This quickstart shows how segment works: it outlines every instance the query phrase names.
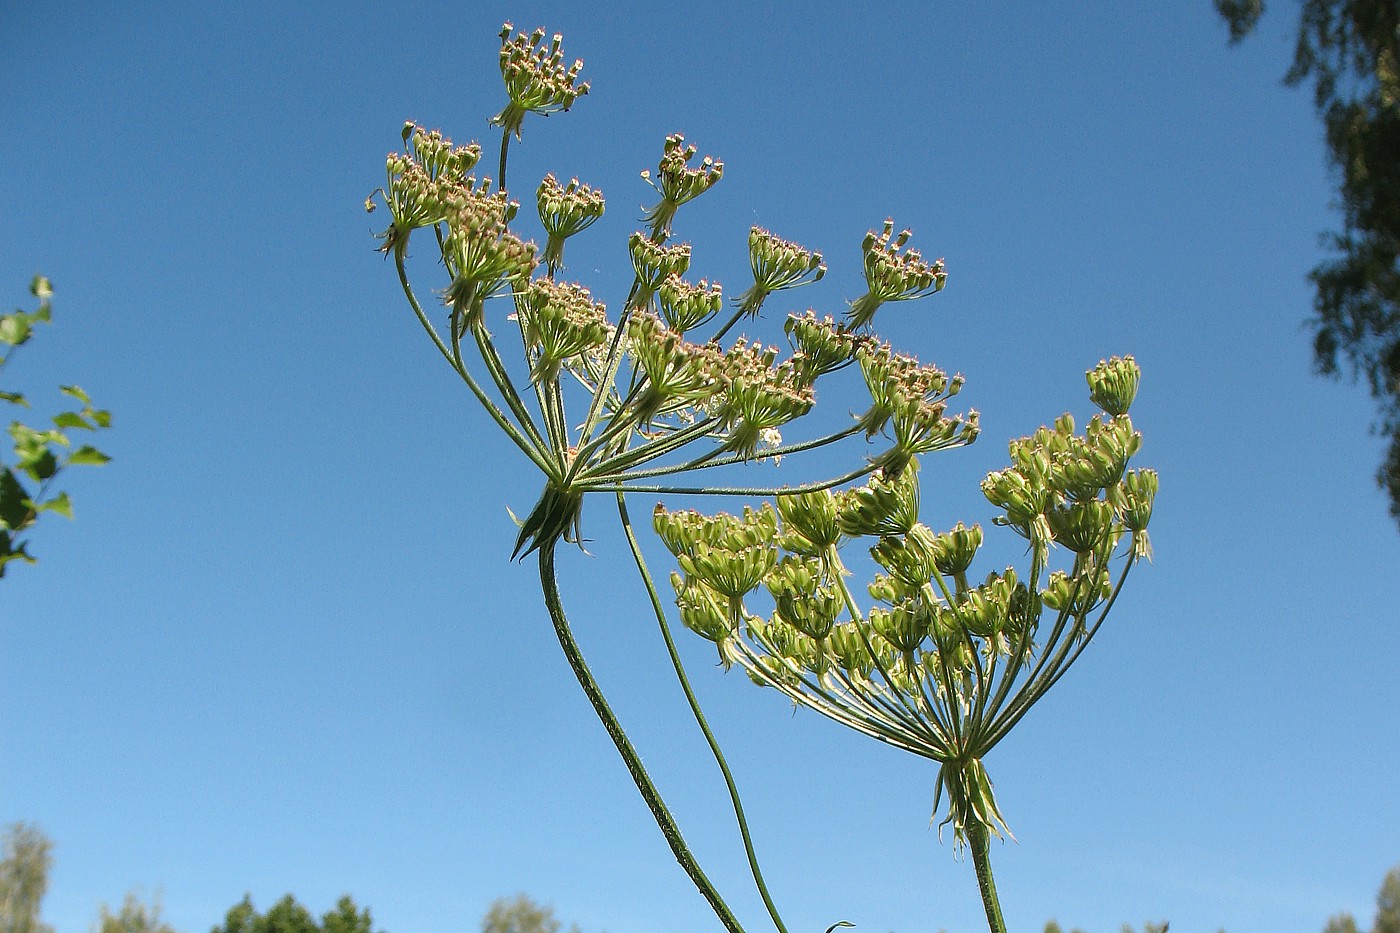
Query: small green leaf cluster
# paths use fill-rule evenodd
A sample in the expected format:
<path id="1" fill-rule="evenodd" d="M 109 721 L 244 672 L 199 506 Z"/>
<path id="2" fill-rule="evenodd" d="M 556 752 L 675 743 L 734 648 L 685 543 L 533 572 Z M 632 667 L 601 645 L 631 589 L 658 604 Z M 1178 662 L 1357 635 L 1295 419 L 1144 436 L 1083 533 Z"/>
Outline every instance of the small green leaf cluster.
<path id="1" fill-rule="evenodd" d="M 716 644 L 725 665 L 739 664 L 756 681 L 865 734 L 941 763 L 939 793 L 949 795 L 948 821 L 960 840 L 973 820 L 997 835 L 1005 831 L 981 760 L 1075 660 L 1102 623 L 1133 563 L 1150 553 L 1146 537 L 1156 486 L 1155 471 L 1126 469 L 1142 440 L 1125 413 L 1132 393 L 1107 396 L 1106 382 L 1136 387 L 1140 373 L 1131 358 L 1114 358 L 1088 373 L 1092 397 L 1106 409 L 1077 434 L 1070 414 L 1029 436 L 1010 442 L 1011 467 L 989 474 L 982 486 L 988 500 L 1003 510 L 995 524 L 1010 526 L 1030 541 L 1028 568 L 992 570 L 979 580 L 969 573 L 983 541 L 982 526 L 959 523 L 940 533 L 919 521 L 918 444 L 857 488 L 779 494 L 773 504 L 734 515 L 656 509 L 653 526 L 680 566 L 672 579 L 683 624 Z M 894 421 L 910 398 L 935 406 L 952 384 L 942 374 L 878 349 L 862 362 L 886 392 Z M 875 605 L 863 612 L 849 586 L 842 552 L 862 540 L 879 569 L 865 587 Z M 756 614 L 747 605 L 755 597 L 771 602 L 771 611 Z"/>
<path id="2" fill-rule="evenodd" d="M 51 418 L 52 427 L 35 428 L 16 420 L 7 428 L 12 442 L 13 462 L 0 461 L 0 578 L 11 561 L 34 562 L 23 536 L 43 512 L 54 512 L 72 519 L 72 506 L 68 493 L 50 491 L 57 477 L 69 466 L 105 464 L 110 459 L 94 446 L 83 444 L 75 448 L 66 432 L 71 430 L 96 431 L 110 427 L 111 413 L 94 408 L 88 394 L 76 385 L 60 386 L 60 392 L 82 405 L 75 410 L 63 411 Z M 36 324 L 51 322 L 51 286 L 47 279 L 36 275 L 29 290 L 39 302 L 38 309 L 0 315 L 0 370 L 12 358 L 14 351 L 32 338 Z M 19 392 L 0 391 L 0 400 L 19 407 L 30 407 L 26 397 Z"/>

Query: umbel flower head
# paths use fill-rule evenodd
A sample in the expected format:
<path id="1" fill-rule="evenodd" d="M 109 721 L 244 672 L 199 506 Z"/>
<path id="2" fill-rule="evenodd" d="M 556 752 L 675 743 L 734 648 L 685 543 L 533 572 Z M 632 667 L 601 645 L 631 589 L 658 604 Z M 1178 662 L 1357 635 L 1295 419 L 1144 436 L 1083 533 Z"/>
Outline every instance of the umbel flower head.
<path id="1" fill-rule="evenodd" d="M 545 115 L 570 109 L 577 98 L 588 93 L 588 82 L 578 82 L 577 77 L 583 66 L 581 58 L 566 67 L 561 47 L 562 37 L 556 33 L 548 46 L 544 45 L 545 30 L 540 27 L 527 37 L 524 33 L 511 34 L 513 25 L 506 21 L 501 30 L 500 68 L 509 99 L 505 108 L 491 119 L 491 123 L 520 138 L 524 116 L 529 113 Z"/>
<path id="2" fill-rule="evenodd" d="M 852 303 L 848 315 L 852 327 L 860 328 L 869 324 L 875 313 L 883 303 L 917 298 L 941 290 L 947 281 L 943 259 L 925 263 L 919 251 L 911 249 L 901 253 L 911 234 L 907 229 L 895 235 L 892 219 L 887 219 L 881 233 L 869 232 L 862 243 L 867 292 Z"/>
<path id="3" fill-rule="evenodd" d="M 510 200 L 502 190 L 490 194 L 490 179 L 478 184 L 469 184 L 458 187 L 445 219 L 448 231 L 443 243 L 443 261 L 453 280 L 444 297 L 456 314 L 471 322 L 479 320 L 483 301 L 528 278 L 538 262 L 534 243 L 523 241 L 507 228 L 519 208 L 519 204 Z"/>
<path id="4" fill-rule="evenodd" d="M 405 244 L 412 230 L 435 225 L 446 220 L 452 202 L 458 198 L 471 170 L 479 160 L 482 151 L 476 143 L 454 148 L 452 142 L 436 130 L 429 131 L 408 120 L 401 133 L 406 151 L 390 153 L 386 158 L 386 185 L 381 191 L 390 210 L 393 223 L 380 237 L 384 240 L 381 251 L 391 253 Z M 373 194 L 366 202 L 367 211 L 374 211 Z"/>
<path id="5" fill-rule="evenodd" d="M 749 232 L 749 252 L 754 284 L 738 298 L 738 307 L 742 313 L 749 316 L 757 315 L 765 299 L 773 292 L 819 281 L 824 275 L 827 268 L 820 253 L 807 250 L 799 245 L 779 238 L 755 225 Z"/>
<path id="6" fill-rule="evenodd" d="M 650 236 L 653 241 L 662 242 L 669 236 L 677 208 L 710 189 L 723 176 L 723 163 L 707 155 L 695 168 L 689 164 L 697 151 L 695 146 L 686 144 L 683 135 L 673 134 L 666 138 L 662 157 L 654 181 L 649 171 L 643 170 L 640 176 L 660 194 L 661 201 L 648 211 L 644 220 L 651 225 Z"/>
<path id="7" fill-rule="evenodd" d="M 547 235 L 543 257 L 551 277 L 561 268 L 563 250 L 566 239 L 584 230 L 603 216 L 605 203 L 601 192 L 573 179 L 566 185 L 562 185 L 551 172 L 545 178 L 537 190 L 537 206 L 540 219 Z"/>
<path id="8" fill-rule="evenodd" d="M 716 644 L 724 663 L 742 666 L 753 680 L 856 730 L 939 763 L 934 810 L 944 805 L 958 843 L 1008 833 L 982 759 L 1078 657 L 1106 617 L 1131 567 L 1148 552 L 1145 531 L 1157 485 L 1155 471 L 1124 469 L 1141 442 L 1126 413 L 1093 418 L 1080 434 L 1069 415 L 1009 445 L 1012 466 L 990 474 L 982 485 L 988 499 L 1006 511 L 995 520 L 1031 539 L 1026 568 L 1005 567 L 977 581 L 971 574 L 984 539 L 981 525 L 959 523 L 940 533 L 919 521 L 919 456 L 976 423 L 969 417 L 953 428 L 936 428 L 936 422 L 958 423 L 941 412 L 955 382 L 939 371 L 875 344 L 857 351 L 875 403 L 870 423 L 893 422 L 902 468 L 886 467 L 863 485 L 835 493 L 823 490 L 779 494 L 772 517 L 672 513 L 659 506 L 653 523 L 681 569 L 673 578 L 683 623 Z M 865 588 L 876 604 L 862 612 L 845 580 L 851 574 L 841 558 L 861 538 L 880 569 Z M 900 425 L 909 412 L 930 412 L 925 436 Z M 1115 554 L 1125 531 L 1133 534 L 1133 547 Z M 1056 553 L 1066 555 L 1063 568 L 1054 567 Z M 768 599 L 769 614 L 753 605 Z M 1127 368 L 1112 364 L 1126 381 Z"/>
<path id="9" fill-rule="evenodd" d="M 564 364 L 602 346 L 611 334 L 604 305 L 593 301 L 588 290 L 576 284 L 557 284 L 549 278 L 532 280 L 528 286 L 515 292 L 516 311 L 526 345 L 530 347 L 534 358 L 531 369 L 531 381 L 537 384 L 557 379 Z"/>

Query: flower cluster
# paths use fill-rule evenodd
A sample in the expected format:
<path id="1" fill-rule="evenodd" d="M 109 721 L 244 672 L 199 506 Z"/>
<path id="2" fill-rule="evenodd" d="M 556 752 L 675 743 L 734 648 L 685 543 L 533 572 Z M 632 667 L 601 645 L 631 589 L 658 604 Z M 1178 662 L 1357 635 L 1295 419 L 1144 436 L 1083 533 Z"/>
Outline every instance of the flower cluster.
<path id="1" fill-rule="evenodd" d="M 1006 832 L 982 759 L 1074 662 L 1102 624 L 1132 566 L 1152 553 L 1147 533 L 1158 485 L 1156 472 L 1129 467 L 1142 442 L 1128 415 L 1141 375 L 1131 356 L 1106 360 L 1086 374 L 1091 401 L 1101 409 L 1079 432 L 1071 415 L 1010 444 L 1011 465 L 986 475 L 980 489 L 1000 513 L 992 520 L 1027 539 L 1027 565 L 972 572 L 984 539 L 981 525 L 959 523 L 940 532 L 920 521 L 920 457 L 970 443 L 979 435 L 978 413 L 949 411 L 964 380 L 893 349 L 868 329 L 882 304 L 932 295 L 946 285 L 944 261 L 927 262 L 890 220 L 861 243 L 866 290 L 839 321 L 813 310 L 785 317 L 789 355 L 747 335 L 725 347 L 720 341 L 743 319 L 757 317 L 768 295 L 823 279 L 823 255 L 753 226 L 747 240 L 753 280 L 708 340 L 688 335 L 718 317 L 725 295 L 711 280 L 687 281 L 692 247 L 669 243 L 679 208 L 715 186 L 725 167 L 677 135 L 667 136 L 656 172 L 641 173 L 660 197 L 627 245 L 634 280 L 614 322 L 584 285 L 556 282 L 566 240 L 596 223 L 605 210 L 600 191 L 546 175 L 535 194 L 545 238 L 543 256 L 512 227 L 520 207 L 504 191 L 510 136 L 519 138 L 525 114 L 566 111 L 589 87 L 577 80 L 582 62 L 566 66 L 559 36 L 514 34 L 509 23 L 501 32 L 500 64 L 508 101 L 491 122 L 502 128 L 498 181 L 470 176 L 482 153 L 409 122 L 403 130 L 404 152 L 389 155 L 383 199 L 392 216 L 382 249 L 392 257 L 409 303 L 436 346 L 496 424 L 542 474 L 545 488 L 521 524 L 512 558 L 538 550 L 545 601 L 566 656 L 680 860 L 731 933 L 743 932 L 684 847 L 678 830 L 583 662 L 560 604 L 554 567 L 560 541 L 580 542 L 584 502 L 600 491 L 614 498 L 644 581 L 652 585 L 626 516 L 628 493 L 774 496 L 774 501 L 733 514 L 656 509 L 653 526 L 677 562 L 671 577 L 681 620 L 754 680 L 865 734 L 939 763 L 935 811 L 944 797 L 957 840 L 969 840 L 981 875 L 989 835 Z M 872 446 L 849 473 L 799 487 L 687 485 L 671 478 L 860 440 Z M 871 404 L 822 435 L 784 443 L 782 431 L 814 408 L 818 380 L 857 363 Z M 451 323 L 445 336 L 422 307 L 405 268 L 409 238 L 429 227 L 440 250 Z M 511 295 L 529 376 L 522 381 L 485 323 L 487 300 Z M 878 568 L 863 587 L 873 604 L 863 611 L 843 559 L 858 541 Z"/>
<path id="2" fill-rule="evenodd" d="M 738 306 L 741 313 L 750 316 L 756 316 L 768 295 L 777 291 L 819 281 L 827 271 L 821 253 L 807 250 L 798 244 L 783 240 L 755 225 L 750 231 L 748 239 L 750 262 L 755 283 L 739 297 Z"/>
<path id="3" fill-rule="evenodd" d="M 723 176 L 723 163 L 706 156 L 696 168 L 689 165 L 697 150 L 695 146 L 686 144 L 683 135 L 673 134 L 666 138 L 654 182 L 649 171 L 643 170 L 640 176 L 660 194 L 661 201 L 648 211 L 644 219 L 650 226 L 650 237 L 657 242 L 663 242 L 669 235 L 677 208 L 710 189 Z"/>
<path id="4" fill-rule="evenodd" d="M 667 278 L 660 286 L 657 292 L 657 303 L 662 315 L 670 329 L 678 333 L 685 333 L 712 319 L 721 309 L 723 302 L 722 287 L 717 283 L 712 284 L 703 279 L 697 284 L 691 284 L 676 274 Z"/>
<path id="5" fill-rule="evenodd" d="M 411 230 L 436 225 L 446 219 L 450 203 L 457 197 L 471 170 L 479 160 L 481 151 L 477 144 L 456 148 L 437 130 L 428 131 L 410 121 L 405 123 L 402 133 L 406 153 L 391 152 L 386 158 L 386 186 L 382 189 L 393 218 L 392 224 L 380 237 L 385 241 L 380 250 L 389 253 L 403 247 Z M 375 207 L 372 197 L 366 201 L 366 211 L 373 211 Z"/>
<path id="6" fill-rule="evenodd" d="M 886 469 L 855 488 L 779 494 L 774 505 L 734 515 L 656 509 L 653 525 L 680 567 L 672 579 L 683 624 L 716 644 L 726 665 L 739 664 L 757 681 L 866 734 L 941 763 L 939 793 L 948 793 L 948 820 L 961 840 L 973 822 L 994 834 L 1006 831 L 980 760 L 1074 660 L 1102 622 L 1132 564 L 1144 555 L 1157 474 L 1125 467 L 1141 443 L 1125 413 L 1094 418 L 1079 435 L 1070 416 L 1011 444 L 1012 467 L 990 474 L 982 486 L 989 500 L 1006 510 L 996 523 L 1010 525 L 1032 540 L 1028 569 L 996 569 L 977 581 L 969 573 L 984 539 L 981 526 L 959 523 L 940 533 L 919 521 L 918 442 L 910 446 L 899 470 Z M 898 428 L 904 408 L 941 408 L 955 381 L 878 346 L 858 354 L 873 394 Z M 863 614 L 846 582 L 849 572 L 840 553 L 848 543 L 865 538 L 879 570 L 865 587 L 875 604 Z M 1135 365 L 1116 359 L 1100 365 L 1118 383 L 1137 382 Z M 1113 579 L 1116 546 L 1125 530 L 1135 536 Z M 1066 568 L 1051 568 L 1051 551 L 1061 548 L 1070 556 Z M 749 602 L 762 597 L 771 604 L 767 614 L 753 612 Z M 1091 387 L 1107 378 L 1091 374 Z"/>
<path id="7" fill-rule="evenodd" d="M 537 384 L 558 379 L 562 367 L 569 361 L 603 346 L 612 333 L 603 305 L 593 301 L 588 290 L 576 284 L 557 284 L 552 279 L 542 278 L 531 281 L 528 286 L 515 292 L 515 308 L 525 341 L 532 354 L 531 381 Z"/>
<path id="8" fill-rule="evenodd" d="M 520 138 L 524 116 L 529 113 L 545 115 L 570 109 L 578 97 L 587 93 L 590 85 L 576 81 L 584 63 L 578 59 L 566 68 L 561 47 L 562 37 L 556 33 L 547 47 L 542 43 L 546 32 L 541 28 L 528 35 L 519 32 L 512 37 L 513 24 L 506 22 L 500 33 L 501 45 L 499 61 L 509 100 L 505 108 L 491 119 L 491 123 Z"/>
<path id="9" fill-rule="evenodd" d="M 564 186 L 550 172 L 537 189 L 538 214 L 547 236 L 543 257 L 550 275 L 554 275 L 562 264 L 563 249 L 566 239 L 581 232 L 603 216 L 605 205 L 602 193 L 574 179 Z"/>
<path id="10" fill-rule="evenodd" d="M 901 231 L 896 237 L 892 220 L 887 220 L 881 233 L 869 232 L 862 243 L 867 292 L 852 302 L 848 314 L 853 327 L 867 326 L 882 303 L 917 298 L 941 290 L 947 281 L 944 262 L 940 259 L 930 263 L 923 260 L 918 250 L 910 249 L 901 253 L 910 236 L 910 230 Z"/>
<path id="11" fill-rule="evenodd" d="M 534 243 L 522 241 L 508 226 L 520 207 L 501 190 L 491 194 L 489 180 L 474 186 L 470 181 L 458 187 L 455 195 L 447 204 L 446 224 L 448 229 L 442 248 L 443 261 L 453 279 L 445 294 L 445 300 L 459 318 L 469 323 L 480 322 L 483 301 L 528 279 L 538 262 Z"/>

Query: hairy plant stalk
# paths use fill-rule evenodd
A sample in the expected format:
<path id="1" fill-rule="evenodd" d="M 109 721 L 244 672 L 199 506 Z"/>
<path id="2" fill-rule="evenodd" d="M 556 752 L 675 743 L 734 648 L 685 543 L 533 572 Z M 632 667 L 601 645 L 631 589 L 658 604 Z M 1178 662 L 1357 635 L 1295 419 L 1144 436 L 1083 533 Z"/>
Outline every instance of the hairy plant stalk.
<path id="1" fill-rule="evenodd" d="M 644 767 L 638 754 L 593 677 L 572 634 L 558 590 L 555 567 L 557 539 L 543 541 L 539 549 L 539 571 L 545 602 L 559 642 L 571 669 L 616 748 L 678 862 L 704 897 L 726 929 L 732 933 L 746 933 L 738 920 L 704 872 L 685 842 L 676 821 Z"/>
<path id="2" fill-rule="evenodd" d="M 976 874 L 991 933 L 1006 933 L 1006 927 L 1001 911 L 989 860 L 990 833 L 987 827 L 979 821 L 972 820 L 966 828 Z"/>
<path id="3" fill-rule="evenodd" d="M 620 517 L 635 562 L 651 602 L 675 673 L 694 717 L 703 734 L 726 784 L 753 878 L 767 910 L 779 933 L 788 933 L 764 880 L 754 847 L 738 789 L 721 749 L 695 696 L 674 642 L 661 600 L 645 563 L 628 514 L 624 495 L 619 493 L 617 497 Z"/>

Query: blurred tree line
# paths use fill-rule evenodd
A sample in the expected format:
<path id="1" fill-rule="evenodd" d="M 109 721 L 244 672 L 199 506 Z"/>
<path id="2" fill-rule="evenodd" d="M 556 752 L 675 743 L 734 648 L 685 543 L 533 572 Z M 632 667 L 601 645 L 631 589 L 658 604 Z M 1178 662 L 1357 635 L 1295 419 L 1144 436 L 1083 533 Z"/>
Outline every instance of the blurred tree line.
<path id="1" fill-rule="evenodd" d="M 8 826 L 0 838 L 0 933 L 54 933 L 53 928 L 39 920 L 52 862 L 53 843 L 36 825 L 20 822 Z M 334 908 L 318 919 L 289 893 L 264 912 L 258 912 L 248 895 L 228 911 L 222 924 L 213 927 L 210 933 L 376 933 L 369 908 L 359 908 L 351 896 L 342 896 Z M 494 901 L 480 922 L 481 933 L 559 933 L 563 925 L 552 908 L 522 893 Z M 133 890 L 115 912 L 103 903 L 92 927 L 93 933 L 178 933 L 163 920 L 158 897 L 146 902 Z M 1377 897 L 1377 913 L 1369 933 L 1400 933 L 1400 864 L 1386 874 Z M 1344 912 L 1331 918 L 1321 933 L 1363 933 L 1352 915 Z M 1168 933 L 1168 924 L 1147 922 L 1141 933 Z M 1048 921 L 1043 933 L 1066 933 L 1057 921 Z M 577 924 L 571 924 L 567 933 L 581 933 Z M 1134 933 L 1133 927 L 1125 924 L 1121 933 Z M 1076 928 L 1069 933 L 1084 933 Z"/>

